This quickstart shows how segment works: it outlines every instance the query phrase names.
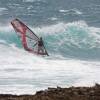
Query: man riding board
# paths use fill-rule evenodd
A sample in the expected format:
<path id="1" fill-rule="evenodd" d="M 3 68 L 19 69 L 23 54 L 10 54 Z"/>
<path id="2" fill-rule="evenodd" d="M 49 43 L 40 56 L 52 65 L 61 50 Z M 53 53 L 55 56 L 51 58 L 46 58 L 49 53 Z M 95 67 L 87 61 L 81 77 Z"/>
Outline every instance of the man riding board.
<path id="1" fill-rule="evenodd" d="M 44 46 L 43 41 L 41 36 L 38 42 L 38 54 L 41 53 L 45 53 L 44 48 Z"/>
<path id="2" fill-rule="evenodd" d="M 38 50 L 37 48 L 37 54 L 43 54 L 44 56 L 44 54 L 48 55 L 47 51 L 45 49 L 44 44 L 42 38 L 41 36 L 40 38 L 36 44 L 34 46 L 38 45 L 37 46 Z"/>

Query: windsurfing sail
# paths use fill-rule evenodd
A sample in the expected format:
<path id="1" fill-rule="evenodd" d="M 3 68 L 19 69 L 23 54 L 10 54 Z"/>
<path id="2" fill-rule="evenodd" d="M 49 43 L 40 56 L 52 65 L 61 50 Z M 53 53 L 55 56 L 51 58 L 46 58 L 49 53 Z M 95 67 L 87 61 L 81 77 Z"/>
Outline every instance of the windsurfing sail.
<path id="1" fill-rule="evenodd" d="M 40 38 L 30 29 L 22 22 L 18 19 L 13 19 L 15 20 L 11 21 L 11 23 L 18 36 L 20 37 L 22 44 L 25 50 L 26 50 L 33 53 L 43 55 L 48 55 L 48 54 L 44 45 L 43 43 L 43 52 L 38 52 L 38 42 Z"/>

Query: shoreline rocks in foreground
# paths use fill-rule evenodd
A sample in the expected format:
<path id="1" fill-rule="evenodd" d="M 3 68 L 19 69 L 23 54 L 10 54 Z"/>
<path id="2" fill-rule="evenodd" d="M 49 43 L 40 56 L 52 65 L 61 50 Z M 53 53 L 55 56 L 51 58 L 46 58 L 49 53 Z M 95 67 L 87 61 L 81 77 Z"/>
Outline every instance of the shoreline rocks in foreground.
<path id="1" fill-rule="evenodd" d="M 35 92 L 37 93 L 34 95 L 18 95 L 4 94 L 0 94 L 0 100 L 100 100 L 100 86 L 99 84 L 95 84 L 95 86 L 91 87 L 75 87 L 63 88 L 59 87 L 55 88 L 48 88 L 47 90 Z"/>

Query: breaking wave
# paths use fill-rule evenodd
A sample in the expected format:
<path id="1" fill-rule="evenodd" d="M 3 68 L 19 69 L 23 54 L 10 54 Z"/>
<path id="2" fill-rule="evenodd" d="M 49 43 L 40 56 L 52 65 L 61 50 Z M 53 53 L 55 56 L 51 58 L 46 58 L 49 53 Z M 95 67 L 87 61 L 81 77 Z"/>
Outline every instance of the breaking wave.
<path id="1" fill-rule="evenodd" d="M 100 28 L 92 27 L 88 26 L 86 22 L 82 21 L 75 21 L 77 22 L 67 23 L 59 23 L 55 25 L 39 27 L 31 28 L 38 36 L 42 36 L 45 42 L 45 44 L 49 52 L 49 54 L 53 56 L 53 57 L 59 55 L 66 58 L 68 57 L 83 58 L 100 58 L 100 52 L 99 54 L 100 48 Z M 21 43 L 17 36 L 14 32 L 13 28 L 9 25 L 9 27 L 1 27 L 0 30 L 1 31 L 0 36 L 0 40 L 6 41 L 9 44 L 14 44 L 18 47 L 22 47 L 21 44 Z"/>
<path id="2" fill-rule="evenodd" d="M 36 33 L 39 33 L 39 35 L 43 36 L 44 40 L 46 41 L 46 45 L 50 53 L 54 55 L 56 54 L 60 55 L 64 57 L 68 57 L 83 58 L 98 58 L 96 59 L 100 58 L 100 52 L 99 54 L 100 48 L 100 28 L 92 27 L 88 26 L 86 22 L 82 21 L 76 21 L 78 22 L 66 23 L 68 24 L 64 23 L 58 23 L 58 24 L 46 27 L 43 27 L 34 29 Z"/>

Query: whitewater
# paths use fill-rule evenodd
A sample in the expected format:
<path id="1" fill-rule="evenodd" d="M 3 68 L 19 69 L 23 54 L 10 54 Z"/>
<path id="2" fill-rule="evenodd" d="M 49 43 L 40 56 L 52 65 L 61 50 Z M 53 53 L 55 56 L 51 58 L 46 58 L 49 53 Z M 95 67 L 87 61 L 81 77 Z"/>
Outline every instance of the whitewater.
<path id="1" fill-rule="evenodd" d="M 100 41 L 100 0 L 44 0 L 0 0 L 0 94 L 6 94 L 4 93 L 11 94 L 32 94 L 37 91 L 46 89 L 49 87 L 55 87 L 59 86 L 63 87 L 76 86 L 91 86 L 96 83 L 100 83 Z M 29 28 L 33 30 L 36 35 L 43 37 L 44 44 L 50 56 L 38 56 L 28 52 L 24 50 L 20 40 L 17 35 L 10 23 L 14 18 L 17 18 L 24 22 Z"/>
<path id="2" fill-rule="evenodd" d="M 24 94 L 30 94 L 34 93 L 39 90 L 44 89 L 48 87 L 54 87 L 59 86 L 66 87 L 74 85 L 72 86 L 90 86 L 100 82 L 99 76 L 100 76 L 99 70 L 100 72 L 99 52 L 92 51 L 95 50 L 100 49 L 100 38 L 98 33 L 100 30 L 99 28 L 91 27 L 90 27 L 83 21 L 78 21 L 80 22 L 66 23 L 59 23 L 55 25 L 44 27 L 31 28 L 40 36 L 42 35 L 46 44 L 45 44 L 49 53 L 50 57 L 43 57 L 32 54 L 24 50 L 19 39 L 13 29 L 9 24 L 7 28 L 6 26 L 4 31 L 2 25 L 0 29 L 0 31 L 4 34 L 1 34 L 0 41 L 0 93 Z M 79 34 L 81 35 L 83 36 L 79 36 Z M 77 50 L 79 51 L 74 51 Z"/>

